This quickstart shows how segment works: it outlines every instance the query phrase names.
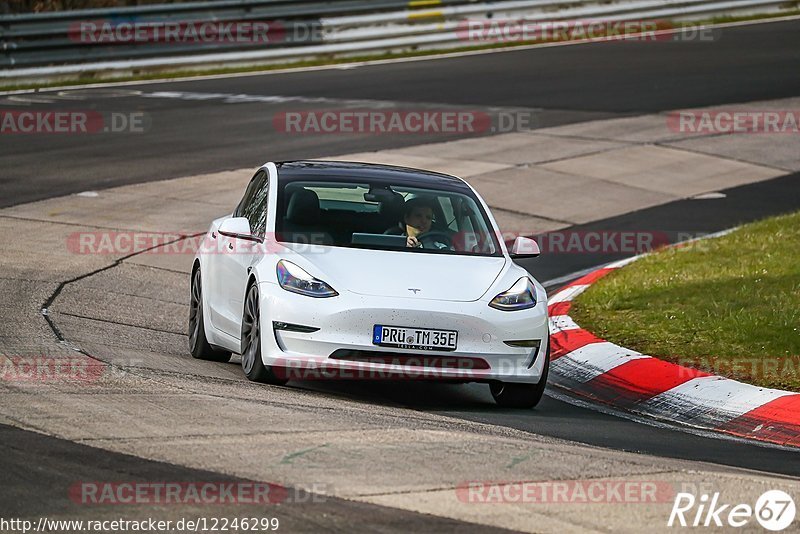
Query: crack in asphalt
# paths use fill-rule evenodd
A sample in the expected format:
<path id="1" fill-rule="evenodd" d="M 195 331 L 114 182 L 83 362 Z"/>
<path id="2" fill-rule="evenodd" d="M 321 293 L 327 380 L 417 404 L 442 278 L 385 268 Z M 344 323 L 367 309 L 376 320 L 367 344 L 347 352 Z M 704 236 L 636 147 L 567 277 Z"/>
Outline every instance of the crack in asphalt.
<path id="1" fill-rule="evenodd" d="M 753 166 L 765 168 L 787 173 L 791 173 L 793 169 L 789 168 L 780 167 L 760 162 L 755 162 L 742 159 L 727 155 L 720 155 L 689 148 L 682 146 L 677 146 L 669 143 L 678 141 L 671 141 L 667 142 L 659 141 L 652 144 L 661 148 L 666 148 L 693 154 L 723 159 L 728 161 L 732 161 Z M 717 137 L 731 134 L 717 134 L 719 135 L 707 136 L 710 137 Z M 686 142 L 686 139 L 681 140 Z"/>
<path id="2" fill-rule="evenodd" d="M 132 230 L 129 228 L 110 227 L 65 221 L 60 221 L 56 220 L 31 217 L 25 217 L 13 215 L 3 214 L 0 217 L 1 218 L 23 221 L 34 222 L 68 226 L 74 226 L 82 228 L 87 228 L 117 231 L 130 231 Z"/>
<path id="3" fill-rule="evenodd" d="M 164 267 L 145 264 L 136 263 L 130 262 L 125 262 L 126 265 L 157 270 L 178 274 L 185 276 L 189 274 L 188 272 L 182 271 L 176 269 L 172 269 Z M 152 300 L 158 300 L 157 298 Z"/>
<path id="4" fill-rule="evenodd" d="M 61 343 L 68 343 L 63 334 L 56 324 L 49 315 L 49 309 L 67 285 L 80 281 L 122 265 L 124 261 L 131 258 L 190 238 L 197 237 L 204 234 L 202 233 L 187 235 L 137 251 L 114 260 L 112 264 L 96 269 L 92 271 L 61 282 L 52 294 L 46 300 L 40 308 L 41 312 L 54 334 Z M 82 353 L 91 358 L 102 361 L 79 349 L 78 350 Z"/>
<path id="5" fill-rule="evenodd" d="M 582 157 L 593 156 L 610 152 L 631 146 L 633 144 L 620 141 L 594 140 L 596 141 L 607 142 L 620 144 L 625 143 L 623 146 L 608 147 L 608 148 L 594 150 L 571 155 L 567 155 L 557 158 L 533 162 L 514 165 L 517 168 L 529 168 L 532 166 L 541 166 Z M 556 140 L 559 136 L 545 136 Z"/>
<path id="6" fill-rule="evenodd" d="M 664 138 L 654 141 L 638 141 L 615 138 L 591 137 L 567 134 L 563 135 L 540 131 L 534 131 L 534 134 L 555 139 L 569 139 L 585 141 L 598 142 L 624 143 L 625 146 L 614 147 L 583 153 L 577 156 L 568 156 L 533 163 L 529 165 L 544 165 L 581 157 L 595 155 L 631 147 L 653 146 L 681 151 L 694 154 L 712 157 L 789 173 L 794 169 L 782 167 L 761 162 L 756 162 L 739 158 L 734 156 L 717 154 L 675 145 L 674 143 L 688 141 L 686 136 Z M 692 140 L 719 138 L 731 135 L 727 133 L 713 133 L 711 134 L 698 134 L 691 136 Z"/>
<path id="7" fill-rule="evenodd" d="M 552 222 L 569 225 L 574 225 L 575 223 L 570 221 L 558 219 L 542 215 L 530 213 L 512 209 L 490 205 L 490 208 L 494 211 L 503 212 L 526 217 L 533 217 Z"/>
<path id="8" fill-rule="evenodd" d="M 55 313 L 66 316 L 84 319 L 92 321 L 102 322 L 107 324 L 111 324 L 147 330 L 155 332 L 177 335 L 185 335 L 185 332 L 179 332 L 144 326 L 126 323 L 119 321 L 104 319 L 66 312 L 60 311 L 53 312 Z"/>

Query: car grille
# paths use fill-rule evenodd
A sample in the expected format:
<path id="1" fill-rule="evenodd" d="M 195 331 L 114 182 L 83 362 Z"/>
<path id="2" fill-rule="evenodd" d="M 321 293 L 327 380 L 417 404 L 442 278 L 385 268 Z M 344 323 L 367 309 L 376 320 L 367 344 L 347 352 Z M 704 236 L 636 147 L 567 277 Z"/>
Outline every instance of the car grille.
<path id="1" fill-rule="evenodd" d="M 445 356 L 418 354 L 407 354 L 391 352 L 339 349 L 330 354 L 329 359 L 343 360 L 366 363 L 446 369 L 464 369 L 477 370 L 490 369 L 488 362 L 482 358 L 472 357 Z"/>

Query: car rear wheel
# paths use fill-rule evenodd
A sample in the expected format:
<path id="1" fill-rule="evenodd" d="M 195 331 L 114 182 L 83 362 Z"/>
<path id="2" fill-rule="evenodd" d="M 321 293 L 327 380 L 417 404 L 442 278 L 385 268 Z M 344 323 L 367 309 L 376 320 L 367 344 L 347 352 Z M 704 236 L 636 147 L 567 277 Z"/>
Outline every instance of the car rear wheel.
<path id="1" fill-rule="evenodd" d="M 200 269 L 198 267 L 195 271 L 192 277 L 190 295 L 190 308 L 188 329 L 189 345 L 190 351 L 193 357 L 197 359 L 222 362 L 228 362 L 232 353 L 227 351 L 216 349 L 209 344 L 205 334 L 205 330 L 203 310 L 202 290 Z"/>
<path id="2" fill-rule="evenodd" d="M 495 401 L 499 406 L 513 408 L 525 408 L 527 409 L 535 407 L 542 399 L 546 386 L 550 360 L 549 343 L 546 352 L 544 367 L 540 381 L 536 384 L 509 383 L 503 382 L 494 382 L 490 383 L 490 391 Z"/>
<path id="3" fill-rule="evenodd" d="M 242 354 L 241 363 L 243 371 L 249 380 L 276 385 L 283 385 L 288 381 L 277 376 L 271 367 L 264 365 L 262 360 L 260 335 L 261 333 L 260 302 L 257 284 L 252 284 L 248 290 L 245 301 L 242 324 Z"/>

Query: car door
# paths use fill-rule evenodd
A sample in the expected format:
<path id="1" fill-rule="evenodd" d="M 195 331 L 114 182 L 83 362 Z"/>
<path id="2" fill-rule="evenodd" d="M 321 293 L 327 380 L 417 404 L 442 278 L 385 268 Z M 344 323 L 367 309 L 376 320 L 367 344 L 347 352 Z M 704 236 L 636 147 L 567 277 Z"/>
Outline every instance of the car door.
<path id="1" fill-rule="evenodd" d="M 221 251 L 219 258 L 219 279 L 222 305 L 220 327 L 224 332 L 238 338 L 241 332 L 241 322 L 247 281 L 251 269 L 263 254 L 262 242 L 265 237 L 269 184 L 266 172 L 260 171 L 253 180 L 252 193 L 233 215 L 248 218 L 252 235 L 257 241 L 219 235 Z"/>
<path id="2" fill-rule="evenodd" d="M 218 219 L 212 226 L 210 235 L 211 240 L 205 265 L 205 272 L 203 277 L 206 288 L 207 302 L 209 310 L 209 319 L 212 326 L 216 329 L 238 338 L 239 333 L 235 331 L 236 318 L 232 316 L 227 286 L 224 273 L 231 269 L 228 265 L 229 257 L 237 245 L 236 241 L 219 234 L 218 227 L 226 219 Z M 263 187 L 267 176 L 263 171 L 259 171 L 250 181 L 242 198 L 231 216 L 236 217 L 243 217 L 246 209 L 254 200 L 259 189 Z"/>

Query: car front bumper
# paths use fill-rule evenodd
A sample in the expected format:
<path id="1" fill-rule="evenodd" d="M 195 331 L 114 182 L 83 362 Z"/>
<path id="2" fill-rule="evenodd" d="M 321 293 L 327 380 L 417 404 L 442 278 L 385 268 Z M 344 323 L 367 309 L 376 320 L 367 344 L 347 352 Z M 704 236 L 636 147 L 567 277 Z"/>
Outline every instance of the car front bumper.
<path id="1" fill-rule="evenodd" d="M 458 302 L 415 298 L 390 298 L 344 293 L 332 298 L 313 298 L 288 292 L 275 283 L 263 283 L 259 285 L 261 297 L 262 353 L 264 364 L 275 367 L 277 372 L 286 372 L 289 379 L 306 380 L 331 378 L 350 379 L 425 379 L 538 383 L 543 372 L 548 336 L 547 302 L 538 302 L 534 308 L 517 311 L 502 311 L 489 307 L 488 301 Z M 374 345 L 372 336 L 375 324 L 383 325 L 458 331 L 457 349 L 453 351 L 403 349 Z M 539 347 L 512 347 L 506 341 L 538 341 Z M 292 331 L 295 326 L 314 328 L 312 332 Z M 289 325 L 290 329 L 274 327 L 276 322 Z"/>

